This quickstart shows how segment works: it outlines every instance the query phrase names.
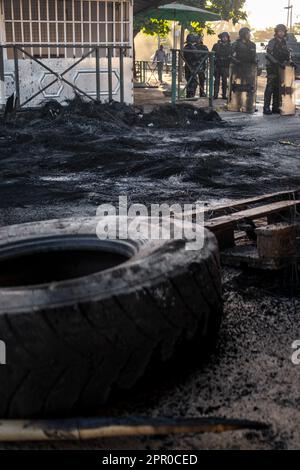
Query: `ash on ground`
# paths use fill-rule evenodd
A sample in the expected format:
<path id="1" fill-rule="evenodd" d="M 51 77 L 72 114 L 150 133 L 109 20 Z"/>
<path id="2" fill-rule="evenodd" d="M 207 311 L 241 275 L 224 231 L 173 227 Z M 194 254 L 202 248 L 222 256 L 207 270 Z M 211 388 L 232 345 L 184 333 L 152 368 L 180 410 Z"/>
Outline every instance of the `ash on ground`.
<path id="1" fill-rule="evenodd" d="M 299 135 L 299 116 L 288 118 L 223 114 L 221 120 L 218 114 L 200 110 L 190 105 L 174 109 L 167 106 L 144 116 L 143 110 L 114 104 L 96 107 L 75 101 L 65 108 L 53 104 L 35 112 L 28 111 L 0 123 L 0 225 L 4 225 L 63 217 L 95 215 L 98 204 L 118 202 L 119 196 L 126 195 L 131 203 L 193 203 L 200 200 L 210 204 L 300 187 Z M 300 301 L 298 284 L 268 278 L 258 273 L 247 273 L 226 269 L 224 273 L 225 315 L 217 350 L 206 364 L 189 366 L 189 358 L 182 357 L 177 364 L 177 374 L 166 383 L 156 383 L 147 389 L 106 412 L 114 415 L 183 416 L 214 416 L 251 419 L 271 423 L 270 431 L 264 433 L 242 432 L 214 435 L 135 439 L 103 440 L 89 444 L 81 444 L 81 448 L 140 449 L 192 449 L 212 448 L 267 449 L 300 448 L 300 368 L 291 363 L 292 343 L 300 338 Z M 66 444 L 64 448 L 76 448 L 79 444 Z M 60 448 L 60 444 L 43 447 Z M 178 372 L 189 369 L 184 375 Z"/>

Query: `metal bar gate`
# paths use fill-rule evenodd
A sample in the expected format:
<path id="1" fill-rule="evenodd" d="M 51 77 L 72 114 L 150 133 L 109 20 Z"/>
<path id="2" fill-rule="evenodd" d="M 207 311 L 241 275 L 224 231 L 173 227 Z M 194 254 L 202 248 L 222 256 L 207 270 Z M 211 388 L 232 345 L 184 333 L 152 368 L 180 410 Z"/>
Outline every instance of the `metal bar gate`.
<path id="1" fill-rule="evenodd" d="M 206 94 L 208 98 L 210 108 L 213 108 L 214 86 L 215 56 L 215 52 L 189 51 L 189 53 L 196 54 L 199 56 L 199 66 L 194 68 L 190 67 L 188 63 L 184 59 L 184 50 L 176 49 L 172 49 L 172 104 L 176 104 L 177 101 L 184 100 L 186 99 L 185 94 L 192 80 L 196 81 L 197 84 L 200 88 L 199 77 L 199 70 L 203 67 L 206 71 Z M 190 78 L 183 82 L 181 76 L 182 74 L 178 73 L 180 62 L 185 62 L 186 66 L 190 72 Z"/>
<path id="2" fill-rule="evenodd" d="M 14 76 L 16 109 L 19 109 L 27 105 L 40 95 L 41 95 L 49 88 L 58 82 L 62 82 L 70 87 L 77 93 L 94 102 L 100 101 L 101 95 L 101 79 L 100 56 L 107 58 L 108 68 L 107 72 L 108 76 L 108 99 L 110 103 L 113 99 L 113 71 L 112 58 L 115 56 L 119 58 L 119 80 L 120 102 L 124 103 L 125 90 L 124 89 L 124 58 L 130 46 L 113 46 L 85 45 L 84 48 L 86 52 L 71 65 L 61 72 L 57 72 L 47 64 L 47 59 L 36 57 L 31 53 L 31 44 L 8 44 L 4 45 L 0 45 L 0 86 L 4 88 L 5 76 L 5 68 L 4 49 L 12 49 L 14 60 Z M 20 54 L 22 58 L 27 57 L 49 73 L 55 77 L 52 81 L 27 98 L 25 101 L 21 102 L 20 85 L 22 80 L 19 69 Z M 73 69 L 87 58 L 93 56 L 95 57 L 95 89 L 96 100 L 92 96 L 65 78 L 66 74 Z M 69 48 L 74 50 L 83 48 L 82 44 L 35 44 L 35 47 L 42 48 L 54 47 L 57 48 Z M 62 62 L 66 59 L 61 59 Z"/>
<path id="3" fill-rule="evenodd" d="M 135 75 L 136 83 L 144 86 L 145 88 L 158 87 L 160 84 L 158 77 L 158 63 L 155 64 L 151 61 L 135 61 Z M 164 64 L 163 68 L 163 72 L 165 75 L 169 73 L 169 64 Z"/>

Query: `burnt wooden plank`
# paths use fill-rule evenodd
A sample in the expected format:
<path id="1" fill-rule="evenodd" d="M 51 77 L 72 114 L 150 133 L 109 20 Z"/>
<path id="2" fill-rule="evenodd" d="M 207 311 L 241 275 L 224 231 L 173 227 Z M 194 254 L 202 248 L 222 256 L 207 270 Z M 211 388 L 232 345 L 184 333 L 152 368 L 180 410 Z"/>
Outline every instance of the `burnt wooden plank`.
<path id="1" fill-rule="evenodd" d="M 297 199 L 298 194 L 300 193 L 300 189 L 296 189 L 298 190 L 293 190 L 277 192 L 251 198 L 244 199 L 227 204 L 218 205 L 214 207 L 204 209 L 205 216 L 217 217 L 240 210 L 244 210 L 248 208 L 248 206 L 261 203 L 266 202 L 273 199 L 277 199 L 292 198 Z"/>
<path id="2" fill-rule="evenodd" d="M 295 200 L 291 201 L 280 201 L 262 206 L 237 212 L 233 214 L 219 217 L 205 222 L 205 227 L 213 231 L 218 231 L 230 226 L 235 227 L 238 222 L 244 219 L 248 219 L 255 220 L 260 218 L 265 217 L 273 213 L 278 213 L 286 210 L 295 208 L 300 205 L 300 200 Z"/>
<path id="3" fill-rule="evenodd" d="M 225 204 L 216 205 L 211 207 L 204 207 L 197 211 L 186 212 L 185 215 L 186 217 L 190 216 L 192 218 L 196 216 L 196 214 L 204 214 L 205 219 L 207 220 L 225 215 L 229 215 L 234 212 L 242 210 L 246 210 L 249 206 L 262 203 L 267 201 L 274 202 L 279 199 L 280 200 L 293 200 L 297 199 L 300 194 L 300 187 L 299 189 L 284 191 L 277 192 L 259 196 L 238 200 Z"/>

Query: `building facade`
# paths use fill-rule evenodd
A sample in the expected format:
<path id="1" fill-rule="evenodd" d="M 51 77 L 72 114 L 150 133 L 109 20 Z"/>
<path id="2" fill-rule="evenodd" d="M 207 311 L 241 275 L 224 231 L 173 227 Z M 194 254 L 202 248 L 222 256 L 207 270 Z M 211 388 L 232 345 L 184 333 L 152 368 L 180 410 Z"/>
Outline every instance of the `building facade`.
<path id="1" fill-rule="evenodd" d="M 132 69 L 133 5 L 132 0 L 0 0 L 0 43 L 3 47 L 0 55 L 2 82 L 0 94 L 0 104 L 4 104 L 8 96 L 16 92 L 21 106 L 37 106 L 46 100 L 55 99 L 62 102 L 73 97 L 75 92 L 80 93 L 87 98 L 104 100 L 112 99 L 131 103 L 133 99 Z M 51 84 L 55 78 L 55 83 Z"/>

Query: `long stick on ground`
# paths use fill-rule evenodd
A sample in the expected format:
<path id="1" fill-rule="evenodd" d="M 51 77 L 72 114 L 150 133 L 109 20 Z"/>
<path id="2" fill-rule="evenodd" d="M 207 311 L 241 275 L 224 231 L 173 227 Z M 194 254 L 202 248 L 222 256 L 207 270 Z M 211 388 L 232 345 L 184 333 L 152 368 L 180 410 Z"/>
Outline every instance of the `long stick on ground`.
<path id="1" fill-rule="evenodd" d="M 59 441 L 83 441 L 108 437 L 141 436 L 165 435 L 172 434 L 221 433 L 229 431 L 246 430 L 263 430 L 268 428 L 267 424 L 244 420 L 234 420 L 214 418 L 178 419 L 162 419 L 136 418 L 120 419 L 88 418 L 80 418 L 78 419 L 54 420 L 22 421 L 8 420 L 0 421 L 0 442 L 28 442 Z"/>

